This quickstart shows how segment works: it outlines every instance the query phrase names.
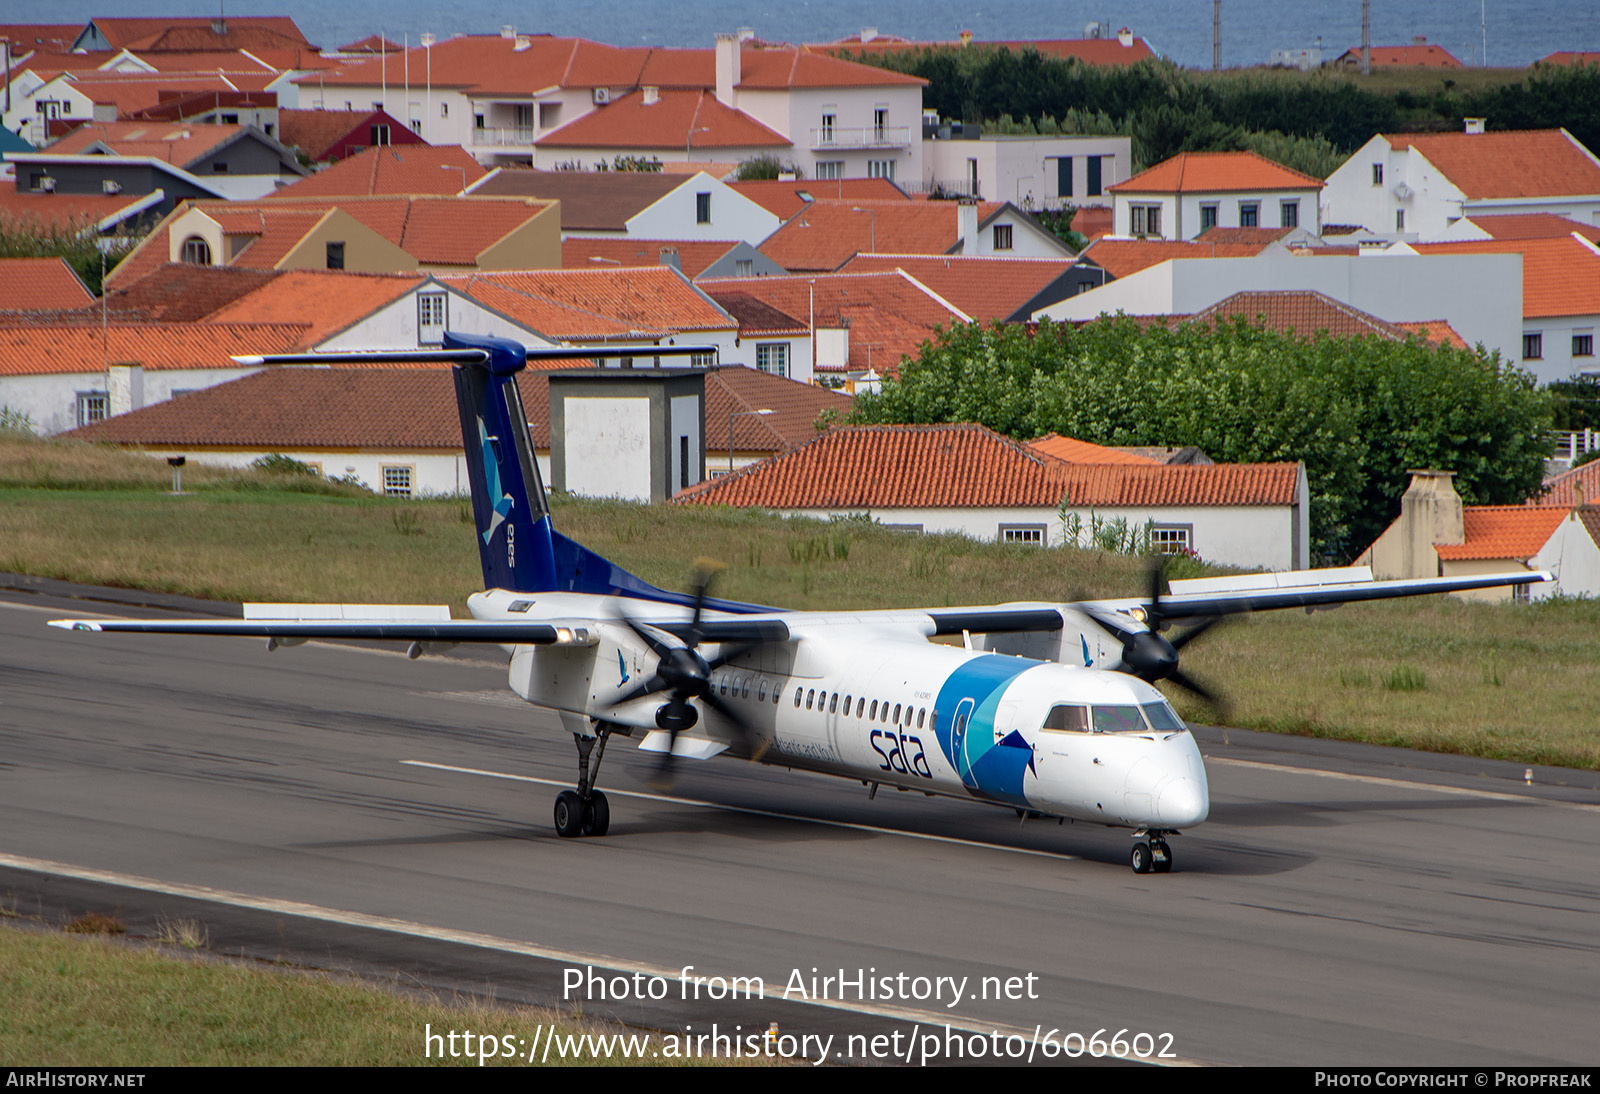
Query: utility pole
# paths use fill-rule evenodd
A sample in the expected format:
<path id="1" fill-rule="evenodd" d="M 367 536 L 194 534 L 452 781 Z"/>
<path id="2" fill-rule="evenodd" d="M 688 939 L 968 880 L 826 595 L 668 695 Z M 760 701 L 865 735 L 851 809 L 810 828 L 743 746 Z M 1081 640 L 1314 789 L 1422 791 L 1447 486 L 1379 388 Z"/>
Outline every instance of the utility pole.
<path id="1" fill-rule="evenodd" d="M 1213 71 L 1220 71 L 1221 67 L 1221 0 L 1213 0 Z"/>
<path id="2" fill-rule="evenodd" d="M 1365 76 L 1370 75 L 1370 0 L 1362 0 L 1361 60 L 1361 74 Z"/>

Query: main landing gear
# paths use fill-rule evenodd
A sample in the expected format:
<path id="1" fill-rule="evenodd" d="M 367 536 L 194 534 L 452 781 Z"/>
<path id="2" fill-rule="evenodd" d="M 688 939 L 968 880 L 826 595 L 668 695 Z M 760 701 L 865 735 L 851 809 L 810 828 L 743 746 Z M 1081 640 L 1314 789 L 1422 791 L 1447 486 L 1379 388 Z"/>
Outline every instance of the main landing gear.
<path id="1" fill-rule="evenodd" d="M 557 834 L 564 838 L 583 836 L 605 836 L 609 828 L 609 804 L 605 794 L 593 788 L 612 727 L 602 722 L 595 737 L 573 734 L 579 757 L 579 777 L 577 791 L 563 791 L 557 797 L 554 808 L 554 823 Z"/>
<path id="2" fill-rule="evenodd" d="M 1134 872 L 1140 874 L 1170 872 L 1172 865 L 1172 857 L 1170 848 L 1164 838 L 1167 833 L 1164 829 L 1135 832 L 1135 841 L 1131 849 L 1130 862 Z"/>

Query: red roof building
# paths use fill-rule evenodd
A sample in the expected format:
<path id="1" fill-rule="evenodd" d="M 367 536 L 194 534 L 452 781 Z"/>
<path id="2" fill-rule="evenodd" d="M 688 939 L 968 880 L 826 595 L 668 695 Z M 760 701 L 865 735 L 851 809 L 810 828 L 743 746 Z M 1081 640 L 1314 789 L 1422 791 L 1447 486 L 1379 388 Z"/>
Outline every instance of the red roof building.
<path id="1" fill-rule="evenodd" d="M 1029 259 L 955 255 L 936 256 L 879 254 L 858 254 L 842 267 L 840 273 L 887 272 L 901 270 L 976 321 L 986 324 L 1029 321 L 1035 311 L 1076 293 L 1077 280 L 1069 275 L 1075 264 L 1071 259 Z"/>
<path id="2" fill-rule="evenodd" d="M 279 140 L 287 146 L 296 148 L 314 163 L 332 163 L 373 147 L 407 147 L 427 144 L 422 137 L 383 110 L 359 111 L 283 109 L 279 111 Z"/>
<path id="3" fill-rule="evenodd" d="M 434 147 L 418 143 L 399 146 L 372 147 L 351 155 L 273 195 L 274 199 L 328 198 L 386 196 L 459 196 L 488 173 L 467 151 L 455 146 Z"/>
<path id="4" fill-rule="evenodd" d="M 1371 46 L 1369 50 L 1370 68 L 1465 68 L 1461 61 L 1442 46 L 1427 43 L 1424 38 L 1418 38 L 1412 44 L 1403 46 Z M 1333 61 L 1334 66 L 1360 69 L 1362 62 L 1362 50 L 1358 47 L 1352 47 Z"/>
<path id="5" fill-rule="evenodd" d="M 1107 189 L 1113 196 L 1116 235 L 1126 237 L 1157 238 L 1177 241 L 1188 240 L 1214 229 L 1303 229 L 1314 235 L 1320 231 L 1319 194 L 1325 184 L 1322 180 L 1285 167 L 1252 152 L 1219 152 L 1211 153 L 1182 153 Z"/>
<path id="6" fill-rule="evenodd" d="M 93 303 L 94 297 L 63 258 L 0 258 L 0 311 L 31 310 L 60 310 L 81 308 Z"/>
<path id="7" fill-rule="evenodd" d="M 1126 27 L 1115 36 L 1074 39 L 1014 40 L 979 41 L 969 32 L 963 31 L 959 40 L 919 42 L 867 32 L 826 44 L 808 44 L 804 48 L 845 58 L 862 57 L 915 50 L 1004 48 L 1016 52 L 1032 50 L 1052 59 L 1073 59 L 1095 66 L 1126 67 L 1156 56 L 1146 40 L 1134 36 Z"/>
<path id="8" fill-rule="evenodd" d="M 761 244 L 760 250 L 784 268 L 796 272 L 834 272 L 858 254 L 946 255 L 950 254 L 1071 259 L 1072 252 L 1015 206 L 1005 202 L 882 201 L 818 199 L 805 206 L 802 211 Z"/>

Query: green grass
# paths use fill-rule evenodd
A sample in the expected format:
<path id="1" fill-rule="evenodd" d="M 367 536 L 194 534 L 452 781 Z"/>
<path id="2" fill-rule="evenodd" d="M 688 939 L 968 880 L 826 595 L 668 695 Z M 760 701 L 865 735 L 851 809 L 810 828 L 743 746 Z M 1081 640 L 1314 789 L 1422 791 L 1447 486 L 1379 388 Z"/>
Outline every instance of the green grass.
<path id="1" fill-rule="evenodd" d="M 426 1056 L 425 1032 L 466 1031 L 533 1042 L 536 1027 L 558 1026 L 561 1034 L 650 1037 L 646 1052 L 663 1052 L 662 1037 L 529 1008 L 500 1008 L 399 994 L 358 980 L 197 954 L 177 936 L 167 945 L 122 942 L 92 935 L 115 934 L 114 921 L 101 916 L 100 930 L 72 934 L 0 927 L 0 1059 L 13 1066 L 405 1066 L 433 1064 L 479 1066 L 476 1057 L 450 1057 L 448 1040 L 434 1046 L 433 1058 Z M 593 1065 L 623 1064 L 620 1054 L 597 1055 L 592 1050 L 560 1063 Z M 527 1067 L 527 1062 L 495 1056 L 486 1063 Z M 703 1061 L 645 1058 L 646 1065 Z"/>
<path id="2" fill-rule="evenodd" d="M 0 440 L 0 570 L 228 600 L 449 603 L 459 615 L 482 582 L 469 505 L 461 499 L 398 501 L 344 488 L 311 494 L 297 477 L 212 471 L 186 478 L 187 496 L 173 498 L 165 464 L 80 445 Z M 1429 596 L 1314 613 L 1267 613 L 1217 628 L 1184 652 L 1184 668 L 1228 695 L 1233 725 L 1537 763 L 1600 769 L 1592 668 L 1600 661 L 1600 601 L 1489 605 Z M 563 532 L 657 585 L 684 589 L 697 559 L 719 560 L 718 595 L 796 609 L 887 608 L 1137 595 L 1146 589 L 1145 560 L 1098 552 L 985 544 L 955 536 L 910 536 L 861 521 L 823 523 L 740 510 L 630 504 L 556 497 L 554 519 Z M 1168 687 L 1184 716 L 1203 721 L 1213 713 Z"/>

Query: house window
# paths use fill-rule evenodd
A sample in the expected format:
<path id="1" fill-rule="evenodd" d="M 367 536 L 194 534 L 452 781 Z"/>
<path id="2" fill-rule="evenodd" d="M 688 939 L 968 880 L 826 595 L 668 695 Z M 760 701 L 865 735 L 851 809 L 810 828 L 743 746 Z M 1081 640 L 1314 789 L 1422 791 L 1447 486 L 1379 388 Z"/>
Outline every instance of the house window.
<path id="1" fill-rule="evenodd" d="M 1136 236 L 1155 235 L 1159 236 L 1161 231 L 1161 207 L 1157 205 L 1131 205 L 1130 210 L 1130 229 L 1132 234 Z"/>
<path id="2" fill-rule="evenodd" d="M 1295 228 L 1299 226 L 1299 201 L 1281 201 L 1280 206 L 1280 228 Z"/>
<path id="3" fill-rule="evenodd" d="M 753 276 L 753 260 L 736 260 L 735 264 L 736 270 L 736 276 L 743 277 L 748 277 Z"/>
<path id="4" fill-rule="evenodd" d="M 1259 202 L 1240 202 L 1239 207 L 1239 227 L 1253 228 L 1259 226 Z"/>
<path id="5" fill-rule="evenodd" d="M 386 123 L 369 126 L 370 145 L 374 147 L 386 146 L 390 144 L 390 128 Z"/>
<path id="6" fill-rule="evenodd" d="M 441 118 L 448 118 L 448 103 L 441 102 L 440 107 L 440 114 Z"/>
<path id="7" fill-rule="evenodd" d="M 888 124 L 888 110 L 884 108 L 879 108 L 874 110 L 874 142 L 883 143 L 886 138 L 886 132 Z"/>
<path id="8" fill-rule="evenodd" d="M 345 266 L 345 243 L 341 241 L 333 241 L 326 244 L 326 268 L 332 270 L 343 270 Z"/>
<path id="9" fill-rule="evenodd" d="M 895 176 L 895 161 L 868 160 L 868 178 L 882 178 L 893 181 Z"/>
<path id="10" fill-rule="evenodd" d="M 485 116 L 482 112 L 474 114 L 474 129 L 479 131 L 486 129 Z"/>
<path id="11" fill-rule="evenodd" d="M 696 353 L 690 355 L 690 367 L 701 368 L 710 368 L 715 366 L 715 353 Z"/>
<path id="12" fill-rule="evenodd" d="M 1202 233 L 1217 226 L 1219 209 L 1218 203 L 1205 203 L 1200 206 L 1200 229 Z"/>
<path id="13" fill-rule="evenodd" d="M 1405 211 L 1401 209 L 1396 211 L 1396 233 L 1402 233 L 1405 231 Z"/>
<path id="14" fill-rule="evenodd" d="M 1530 360 L 1542 359 L 1542 333 L 1525 333 L 1523 337 L 1523 358 Z"/>
<path id="15" fill-rule="evenodd" d="M 696 216 L 698 224 L 711 224 L 711 194 L 707 192 L 696 194 Z"/>
<path id="16" fill-rule="evenodd" d="M 416 134 L 421 135 L 422 133 L 422 121 L 418 118 L 412 118 L 409 122 L 409 126 Z"/>
<path id="17" fill-rule="evenodd" d="M 1192 552 L 1192 543 L 1193 525 L 1153 525 L 1150 529 L 1149 550 L 1156 554 L 1187 554 Z"/>
<path id="18" fill-rule="evenodd" d="M 190 236 L 184 241 L 181 251 L 181 261 L 186 264 L 201 266 L 212 266 L 212 259 L 210 247 L 206 240 L 198 236 Z"/>
<path id="19" fill-rule="evenodd" d="M 239 115 L 235 113 L 230 114 L 222 114 L 222 122 L 225 124 L 239 124 Z"/>
<path id="20" fill-rule="evenodd" d="M 1087 171 L 1086 190 L 1088 196 L 1098 196 L 1103 194 L 1103 157 L 1097 156 L 1088 156 L 1086 160 Z"/>
<path id="21" fill-rule="evenodd" d="M 834 143 L 836 115 L 832 113 L 824 113 L 821 117 L 821 126 L 819 132 L 819 143 L 826 145 Z"/>
<path id="22" fill-rule="evenodd" d="M 993 229 L 993 249 L 997 251 L 1008 251 L 1012 249 L 1013 243 L 1013 225 L 995 225 Z"/>
<path id="23" fill-rule="evenodd" d="M 384 495 L 394 497 L 413 497 L 413 468 L 409 466 L 383 466 L 381 469 Z"/>
<path id="24" fill-rule="evenodd" d="M 1572 357 L 1586 357 L 1593 356 L 1593 337 L 1592 333 L 1575 333 L 1572 338 Z"/>
<path id="25" fill-rule="evenodd" d="M 1371 167 L 1372 186 L 1380 188 L 1383 184 L 1384 169 L 1382 163 L 1373 163 Z"/>
<path id="26" fill-rule="evenodd" d="M 1001 524 L 999 528 L 999 541 L 1003 543 L 1020 544 L 1039 546 L 1045 546 L 1045 525 L 1015 525 Z"/>
<path id="27" fill-rule="evenodd" d="M 787 376 L 787 360 L 789 347 L 787 343 L 766 343 L 757 345 L 756 361 L 758 370 L 780 376 Z"/>
<path id="28" fill-rule="evenodd" d="M 212 173 L 219 174 L 228 173 L 229 170 L 228 165 L 225 161 L 215 161 L 212 166 Z"/>
<path id="29" fill-rule="evenodd" d="M 418 339 L 419 345 L 441 344 L 447 323 L 447 296 L 443 293 L 427 293 L 417 295 L 418 317 Z"/>
<path id="30" fill-rule="evenodd" d="M 1060 157 L 1057 161 L 1057 196 L 1062 197 L 1069 197 L 1073 195 L 1072 157 Z"/>
<path id="31" fill-rule="evenodd" d="M 79 427 L 102 421 L 107 417 L 107 396 L 105 392 L 77 392 L 76 405 L 76 419 Z"/>
<path id="32" fill-rule="evenodd" d="M 825 161 L 815 164 L 815 177 L 819 180 L 837 180 L 843 178 L 844 163 L 840 161 Z"/>

